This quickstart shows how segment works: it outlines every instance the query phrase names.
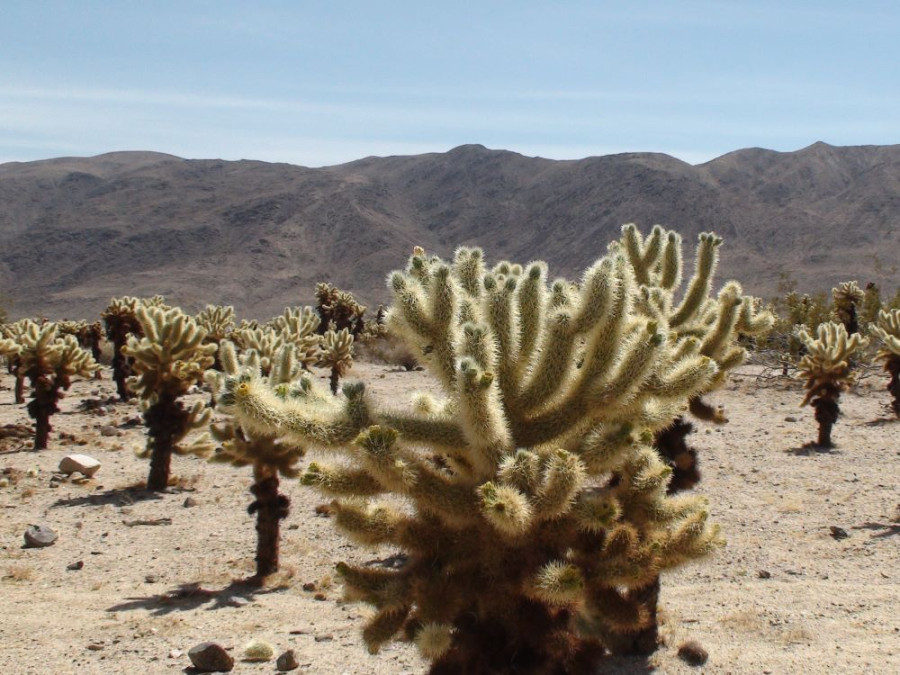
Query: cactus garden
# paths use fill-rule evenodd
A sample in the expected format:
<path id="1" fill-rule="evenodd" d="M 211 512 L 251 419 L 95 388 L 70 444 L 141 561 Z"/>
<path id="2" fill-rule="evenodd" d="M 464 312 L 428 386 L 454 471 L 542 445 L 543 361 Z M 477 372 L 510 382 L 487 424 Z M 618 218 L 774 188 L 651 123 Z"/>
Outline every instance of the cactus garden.
<path id="1" fill-rule="evenodd" d="M 716 271 L 722 239 L 706 232 L 693 242 L 658 226 L 647 232 L 628 226 L 577 279 L 562 279 L 542 262 L 493 260 L 480 248 L 460 247 L 443 258 L 418 248 L 388 277 L 392 303 L 376 314 L 330 283 L 316 286 L 317 306 L 287 308 L 280 317 L 248 319 L 213 304 L 193 315 L 164 299 L 123 296 L 77 326 L 26 320 L 3 325 L 0 351 L 10 368 L 0 376 L 0 627 L 2 672 L 188 672 L 187 650 L 207 640 L 223 644 L 235 661 L 232 672 L 273 673 L 277 656 L 293 649 L 294 672 L 457 675 L 576 675 L 648 672 L 839 672 L 900 672 L 898 545 L 900 534 L 899 310 L 873 300 L 850 281 L 816 301 L 793 294 L 767 305 Z M 56 532 L 51 546 L 22 545 L 23 533 L 38 524 Z M 64 459 L 86 455 L 100 464 L 66 469 Z M 98 357 L 99 318 L 105 322 L 104 356 Z M 405 360 L 378 360 L 400 344 Z"/>

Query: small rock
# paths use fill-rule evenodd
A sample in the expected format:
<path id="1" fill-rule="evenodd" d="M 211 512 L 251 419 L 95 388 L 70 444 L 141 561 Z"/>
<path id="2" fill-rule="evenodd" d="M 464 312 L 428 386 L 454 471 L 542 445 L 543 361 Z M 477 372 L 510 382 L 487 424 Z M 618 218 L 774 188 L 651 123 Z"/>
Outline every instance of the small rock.
<path id="1" fill-rule="evenodd" d="M 315 642 L 329 642 L 333 640 L 333 635 L 329 634 L 325 634 L 321 635 L 316 635 L 314 638 Z"/>
<path id="2" fill-rule="evenodd" d="M 238 596 L 231 596 L 226 598 L 222 602 L 222 604 L 233 607 L 243 607 L 248 605 L 251 603 L 248 599 Z"/>
<path id="3" fill-rule="evenodd" d="M 203 642 L 193 647 L 188 651 L 188 655 L 194 667 L 200 672 L 228 672 L 232 670 L 234 666 L 234 658 L 220 645 L 213 642 Z"/>
<path id="4" fill-rule="evenodd" d="M 99 461 L 85 454 L 73 454 L 63 457 L 59 464 L 59 472 L 67 475 L 78 472 L 86 476 L 91 477 L 100 469 L 101 465 Z"/>
<path id="5" fill-rule="evenodd" d="M 181 650 L 177 649 L 171 649 L 168 655 L 169 658 L 173 659 L 181 657 L 183 653 Z"/>
<path id="6" fill-rule="evenodd" d="M 765 570 L 759 570 L 758 573 L 758 577 L 761 579 L 769 579 L 771 578 L 771 574 L 769 571 Z"/>
<path id="7" fill-rule="evenodd" d="M 106 437 L 118 437 L 121 433 L 115 426 L 109 425 L 105 425 L 100 428 L 99 432 L 101 436 Z"/>
<path id="8" fill-rule="evenodd" d="M 797 422 L 798 420 L 798 418 L 794 416 L 788 416 L 784 418 L 784 421 L 789 422 Z"/>
<path id="9" fill-rule="evenodd" d="M 189 496 L 184 500 L 183 505 L 184 508 L 190 508 L 194 507 L 198 505 L 198 501 L 194 498 Z"/>
<path id="10" fill-rule="evenodd" d="M 244 660 L 252 662 L 262 662 L 271 660 L 274 655 L 274 649 L 271 644 L 259 639 L 252 639 L 244 648 Z"/>
<path id="11" fill-rule="evenodd" d="M 841 540 L 849 537 L 850 536 L 847 531 L 842 528 L 835 526 L 830 526 L 830 532 L 832 537 L 836 540 Z"/>
<path id="12" fill-rule="evenodd" d="M 313 582 L 307 582 L 302 585 L 302 589 L 305 591 L 310 592 L 315 591 L 317 585 Z"/>
<path id="13" fill-rule="evenodd" d="M 695 666 L 700 666 L 706 663 L 708 659 L 708 653 L 697 641 L 690 641 L 680 645 L 677 656 L 690 665 Z"/>
<path id="14" fill-rule="evenodd" d="M 66 569 L 70 571 L 77 571 L 83 569 L 84 563 L 81 559 L 79 561 L 69 564 Z"/>
<path id="15" fill-rule="evenodd" d="M 99 651 L 104 649 L 105 645 L 101 642 L 96 642 L 87 645 L 86 649 L 93 651 Z"/>
<path id="16" fill-rule="evenodd" d="M 276 661 L 276 666 L 277 670 L 282 672 L 294 670 L 299 667 L 299 663 L 296 657 L 295 651 L 293 649 L 289 649 L 279 656 Z"/>
<path id="17" fill-rule="evenodd" d="M 149 584 L 153 584 L 158 582 L 159 578 L 157 575 L 153 574 L 148 574 L 146 575 L 145 576 L 145 583 Z"/>
<path id="18" fill-rule="evenodd" d="M 323 593 L 317 593 L 312 597 L 316 600 L 319 601 L 323 601 L 327 600 L 327 596 Z"/>
<path id="19" fill-rule="evenodd" d="M 49 527 L 44 525 L 30 525 L 24 533 L 25 547 L 30 548 L 46 547 L 54 544 L 58 538 L 57 533 Z"/>

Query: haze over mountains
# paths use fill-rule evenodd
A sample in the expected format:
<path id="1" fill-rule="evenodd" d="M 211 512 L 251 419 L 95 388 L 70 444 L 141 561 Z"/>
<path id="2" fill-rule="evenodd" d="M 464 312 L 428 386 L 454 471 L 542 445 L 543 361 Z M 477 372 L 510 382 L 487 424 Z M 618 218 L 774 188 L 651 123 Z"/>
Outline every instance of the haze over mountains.
<path id="1" fill-rule="evenodd" d="M 604 251 L 623 223 L 636 222 L 645 233 L 655 222 L 680 231 L 691 245 L 699 232 L 713 230 L 725 237 L 717 283 L 736 277 L 749 293 L 773 295 L 782 272 L 793 276 L 801 290 L 826 290 L 841 280 L 875 281 L 892 293 L 900 281 L 900 146 L 835 147 L 819 143 L 789 154 L 759 149 L 738 150 L 696 167 L 663 154 L 633 153 L 566 161 L 533 158 L 475 145 L 462 146 L 445 153 L 367 159 L 320 169 L 252 161 L 188 160 L 152 152 L 117 152 L 90 158 L 66 158 L 0 165 L 0 289 L 12 302 L 13 317 L 40 314 L 53 318 L 96 318 L 113 295 L 161 295 L 191 311 L 207 303 L 234 304 L 240 317 L 269 318 L 287 306 L 311 303 L 315 283 L 326 279 L 371 304 L 390 300 L 384 282 L 389 271 L 403 265 L 415 244 L 446 258 L 460 244 L 484 246 L 489 261 L 547 259 L 552 276 L 575 277 Z"/>

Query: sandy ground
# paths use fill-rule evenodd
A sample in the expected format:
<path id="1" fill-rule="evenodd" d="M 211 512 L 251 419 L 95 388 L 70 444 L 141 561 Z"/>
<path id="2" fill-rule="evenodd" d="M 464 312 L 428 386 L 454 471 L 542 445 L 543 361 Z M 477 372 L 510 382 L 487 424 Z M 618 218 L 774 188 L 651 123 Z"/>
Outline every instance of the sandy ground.
<path id="1" fill-rule="evenodd" d="M 10 484 L 0 488 L 0 674 L 172 673 L 189 670 L 188 648 L 211 639 L 231 649 L 237 660 L 233 673 L 274 673 L 274 664 L 241 661 L 242 647 L 254 637 L 271 642 L 277 654 L 292 647 L 300 660 L 299 673 L 401 675 L 426 671 L 412 648 L 398 643 L 371 657 L 359 634 L 366 607 L 341 603 L 341 590 L 332 578 L 335 561 L 382 561 L 391 551 L 359 551 L 337 536 L 329 519 L 314 512 L 323 499 L 293 481 L 284 486 L 293 508 L 282 529 L 282 572 L 263 590 L 238 583 L 253 571 L 255 546 L 254 518 L 248 515 L 250 471 L 177 456 L 172 462 L 177 484 L 168 494 L 152 495 L 139 489 L 147 477 L 148 463 L 133 454 L 145 442 L 142 426 L 128 425 L 138 406 L 116 402 L 102 415 L 78 409 L 85 398 L 104 399 L 115 392 L 107 370 L 102 381 L 77 381 L 55 417 L 50 449 L 33 453 L 27 439 L 0 440 L 0 466 Z M 844 415 L 832 434 L 839 447 L 827 453 L 802 447 L 817 433 L 810 409 L 799 409 L 800 384 L 759 380 L 748 365 L 711 399 L 725 405 L 731 422 L 723 427 L 699 429 L 692 442 L 700 451 L 704 479 L 697 489 L 710 498 L 714 520 L 722 525 L 729 544 L 720 554 L 664 576 L 662 602 L 664 646 L 650 659 L 610 663 L 608 673 L 900 673 L 900 523 L 896 522 L 900 492 L 900 423 L 889 415 L 883 381 L 869 380 L 841 400 Z M 360 363 L 351 375 L 367 380 L 378 397 L 404 398 L 413 390 L 430 387 L 425 375 Z M 86 453 L 103 462 L 99 474 L 84 483 L 51 480 L 61 458 L 72 451 Z M 0 395 L 0 424 L 29 423 L 24 407 L 12 403 L 12 378 L 3 374 Z M 23 548 L 23 533 L 30 524 L 47 524 L 58 532 L 59 540 L 49 548 Z M 677 659 L 677 647 L 687 640 L 697 640 L 710 653 L 707 665 L 695 669 Z M 830 527 L 840 527 L 850 536 L 836 540 Z"/>

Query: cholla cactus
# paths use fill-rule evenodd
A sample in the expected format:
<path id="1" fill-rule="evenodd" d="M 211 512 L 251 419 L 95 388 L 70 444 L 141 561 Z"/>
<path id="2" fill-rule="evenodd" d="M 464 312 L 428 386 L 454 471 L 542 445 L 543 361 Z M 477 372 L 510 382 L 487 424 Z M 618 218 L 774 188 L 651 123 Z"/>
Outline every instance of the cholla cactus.
<path id="1" fill-rule="evenodd" d="M 354 337 L 347 328 L 337 331 L 328 331 L 322 336 L 316 365 L 330 369 L 330 388 L 333 395 L 337 396 L 339 381 L 353 365 L 353 349 Z"/>
<path id="2" fill-rule="evenodd" d="M 206 331 L 205 343 L 214 344 L 218 347 L 222 341 L 228 339 L 235 328 L 235 314 L 233 306 L 219 306 L 208 304 L 205 309 L 198 313 L 195 318 L 197 325 Z M 218 351 L 214 355 L 213 368 L 219 372 L 222 368 Z"/>
<path id="3" fill-rule="evenodd" d="M 892 408 L 897 416 L 900 417 L 900 309 L 894 309 L 890 311 L 883 310 L 879 312 L 876 323 L 870 325 L 870 333 L 880 341 L 881 345 L 875 356 L 876 360 L 881 360 L 885 371 L 889 373 L 890 379 L 887 388 L 893 397 Z"/>
<path id="4" fill-rule="evenodd" d="M 131 364 L 123 350 L 130 336 L 141 337 L 141 327 L 136 315 L 138 308 L 141 304 L 141 300 L 135 297 L 125 296 L 118 298 L 112 298 L 107 308 L 101 315 L 106 329 L 106 336 L 111 342 L 113 346 L 112 369 L 118 395 L 122 401 L 126 401 L 133 395 L 128 389 L 127 381 L 131 374 Z"/>
<path id="5" fill-rule="evenodd" d="M 17 351 L 11 351 L 5 354 L 9 373 L 13 375 L 15 379 L 14 390 L 14 399 L 16 404 L 21 404 L 25 403 L 24 389 L 25 387 L 25 373 L 22 367 L 21 359 L 18 355 Z M 22 319 L 13 323 L 5 324 L 0 327 L 0 338 L 10 340 L 17 344 L 21 337 L 27 330 L 28 326 L 34 323 L 41 326 L 45 322 L 36 322 L 30 319 Z"/>
<path id="6" fill-rule="evenodd" d="M 148 490 L 163 491 L 168 487 L 172 454 L 196 454 L 202 456 L 212 451 L 213 446 L 206 433 L 188 443 L 181 443 L 190 431 L 206 427 L 211 419 L 211 410 L 198 401 L 188 409 L 180 399 L 195 384 L 203 380 L 205 370 L 212 365 L 216 345 L 204 344 L 205 332 L 192 318 L 176 308 L 170 309 L 141 305 L 137 307 L 136 315 L 143 337 L 131 336 L 123 350 L 124 355 L 133 359 L 134 376 L 129 381 L 129 387 L 141 397 L 145 424 L 148 428 L 148 441 L 145 449 L 139 456 L 150 457 L 150 470 L 147 483 Z"/>
<path id="7" fill-rule="evenodd" d="M 253 472 L 253 484 L 250 489 L 255 498 L 248 509 L 250 514 L 256 513 L 257 523 L 256 579 L 261 580 L 279 569 L 280 521 L 288 516 L 290 503 L 288 497 L 279 493 L 279 476 L 294 478 L 299 474 L 296 464 L 303 455 L 303 449 L 272 436 L 246 431 L 233 418 L 224 423 L 211 425 L 213 437 L 222 444 L 210 461 L 232 464 L 238 467 L 251 465 Z M 275 354 L 264 354 L 265 359 L 272 364 L 267 380 L 270 385 L 278 388 L 280 394 L 286 398 L 303 395 L 309 383 L 297 378 L 299 367 L 291 345 L 282 345 Z M 241 367 L 251 371 L 258 377 L 262 377 L 259 365 L 261 359 L 259 354 L 252 350 L 245 352 L 239 360 L 232 342 L 224 341 L 220 347 L 222 372 L 208 371 L 207 377 L 218 399 L 225 375 L 239 376 Z"/>
<path id="8" fill-rule="evenodd" d="M 798 364 L 799 375 L 805 378 L 806 395 L 800 406 L 811 404 L 815 410 L 815 417 L 819 425 L 818 446 L 832 448 L 831 431 L 840 414 L 838 402 L 842 391 L 846 390 L 855 378 L 850 365 L 850 358 L 858 351 L 866 346 L 867 342 L 859 333 L 850 335 L 842 324 L 831 322 L 819 325 L 815 339 L 803 329 L 797 335 L 806 348 L 807 353 Z"/>
<path id="9" fill-rule="evenodd" d="M 281 316 L 275 318 L 268 324 L 285 342 L 293 345 L 295 349 L 295 355 L 301 367 L 307 369 L 317 362 L 321 343 L 321 337 L 317 331 L 321 325 L 319 317 L 311 307 L 302 307 L 286 308 Z"/>
<path id="10" fill-rule="evenodd" d="M 226 378 L 223 405 L 246 429 L 345 455 L 346 463 L 311 463 L 302 480 L 335 497 L 336 524 L 358 544 L 396 546 L 409 557 L 397 571 L 339 564 L 348 597 L 373 604 L 377 611 L 362 633 L 372 652 L 396 636 L 413 642 L 432 663 L 431 674 L 585 672 L 619 633 L 638 630 L 652 621 L 642 594 L 664 570 L 708 553 L 719 544 L 717 528 L 708 524 L 705 500 L 693 495 L 666 496 L 670 471 L 652 447 L 653 434 L 668 425 L 690 398 L 709 389 L 719 375 L 715 359 L 700 354 L 705 338 L 675 335 L 666 312 L 651 315 L 638 307 L 635 274 L 624 253 L 615 249 L 588 270 L 578 287 L 562 279 L 548 285 L 546 264 L 500 264 L 487 272 L 480 249 L 460 248 L 450 264 L 416 250 L 406 270 L 389 277 L 395 300 L 387 325 L 417 353 L 444 390 L 445 400 L 419 395 L 408 412 L 375 406 L 361 384 L 344 385 L 344 396 L 286 400 L 255 375 Z M 695 307 L 707 305 L 703 284 L 692 288 L 674 315 L 685 328 Z M 680 276 L 680 261 L 664 265 L 664 279 Z"/>
<path id="11" fill-rule="evenodd" d="M 32 390 L 32 398 L 27 407 L 29 414 L 35 421 L 34 450 L 46 449 L 51 429 L 50 417 L 59 410 L 58 403 L 62 396 L 62 392 L 69 389 L 73 375 L 88 377 L 100 368 L 91 355 L 81 347 L 73 335 L 58 336 L 58 326 L 53 323 L 40 324 L 27 320 L 23 323 L 21 333 L 15 338 L 0 339 L 0 353 L 17 358 L 22 375 L 29 379 Z"/>
<path id="12" fill-rule="evenodd" d="M 858 315 L 860 306 L 866 296 L 856 281 L 842 282 L 838 287 L 831 289 L 834 302 L 834 316 L 845 328 L 846 332 L 850 335 L 858 333 L 859 329 Z"/>
<path id="13" fill-rule="evenodd" d="M 330 330 L 338 331 L 347 328 L 354 337 L 364 330 L 365 324 L 363 317 L 367 308 L 359 304 L 350 292 L 343 291 L 327 283 L 317 283 L 315 290 L 317 309 L 321 320 L 320 329 L 320 334 Z"/>

